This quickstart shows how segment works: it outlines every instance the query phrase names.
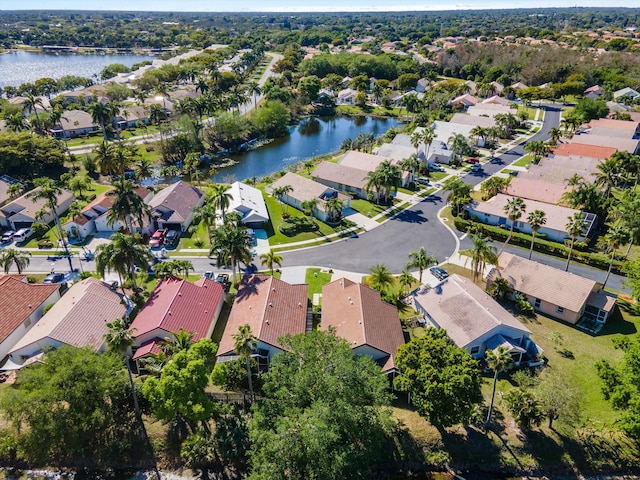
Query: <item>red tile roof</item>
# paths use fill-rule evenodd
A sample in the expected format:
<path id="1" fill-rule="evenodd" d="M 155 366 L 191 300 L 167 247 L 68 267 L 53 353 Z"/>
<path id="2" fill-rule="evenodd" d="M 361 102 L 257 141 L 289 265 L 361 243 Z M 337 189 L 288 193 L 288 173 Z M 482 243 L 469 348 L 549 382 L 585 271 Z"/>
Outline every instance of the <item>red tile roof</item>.
<path id="1" fill-rule="evenodd" d="M 207 335 L 212 324 L 216 322 L 219 308 L 224 299 L 224 288 L 220 283 L 204 278 L 192 283 L 182 279 L 172 277 L 161 280 L 133 322 L 130 328 L 134 337 L 139 337 L 156 329 L 160 329 L 168 333 L 177 333 L 181 328 L 193 335 L 192 340 L 196 342 Z"/>
<path id="2" fill-rule="evenodd" d="M 618 150 L 616 148 L 575 143 L 566 144 L 566 142 L 565 144 L 561 144 L 552 152 L 556 155 L 571 156 L 571 155 L 595 158 L 606 159 Z"/>
<path id="3" fill-rule="evenodd" d="M 400 345 L 404 344 L 404 337 L 397 309 L 381 299 L 379 292 L 367 286 L 342 278 L 323 286 L 322 317 L 321 322 L 322 328 L 335 327 L 337 336 L 345 338 L 354 349 L 363 345 L 367 345 L 381 351 L 380 357 L 388 356 L 382 363 L 383 370 L 388 371 L 395 368 L 394 358 Z"/>
<path id="4" fill-rule="evenodd" d="M 156 355 L 161 352 L 159 339 L 155 338 L 151 340 L 144 343 L 139 347 L 137 348 L 136 352 L 131 359 L 135 360 L 149 354 L 154 354 Z"/>
<path id="5" fill-rule="evenodd" d="M 236 333 L 241 325 L 248 324 L 254 336 L 260 341 L 280 349 L 284 350 L 278 339 L 287 334 L 295 335 L 306 332 L 306 318 L 308 298 L 308 284 L 292 285 L 276 278 L 265 275 L 253 275 L 243 277 L 222 338 L 219 346 L 218 355 L 230 354 L 234 348 L 234 340 L 232 335 Z"/>
<path id="6" fill-rule="evenodd" d="M 53 294 L 60 286 L 56 284 L 30 284 L 23 281 L 24 276 L 20 275 L 5 275 L 0 278 L 0 343 L 4 342 L 11 333 L 17 328 Z"/>

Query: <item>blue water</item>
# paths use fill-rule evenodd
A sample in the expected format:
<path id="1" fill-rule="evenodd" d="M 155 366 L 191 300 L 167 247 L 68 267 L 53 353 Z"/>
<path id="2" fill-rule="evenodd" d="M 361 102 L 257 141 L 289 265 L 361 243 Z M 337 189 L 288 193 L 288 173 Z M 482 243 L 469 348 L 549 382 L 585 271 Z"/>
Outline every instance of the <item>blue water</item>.
<path id="1" fill-rule="evenodd" d="M 303 120 L 297 125 L 290 128 L 290 135 L 276 140 L 266 145 L 243 154 L 230 156 L 239 164 L 229 167 L 221 168 L 217 174 L 212 177 L 214 181 L 228 183 L 239 180 L 243 180 L 255 177 L 259 178 L 284 169 L 289 165 L 316 156 L 331 153 L 339 150 L 343 141 L 348 138 L 354 139 L 360 132 L 371 133 L 377 136 L 383 134 L 392 127 L 398 127 L 402 124 L 394 119 L 384 119 L 368 117 L 311 117 Z"/>

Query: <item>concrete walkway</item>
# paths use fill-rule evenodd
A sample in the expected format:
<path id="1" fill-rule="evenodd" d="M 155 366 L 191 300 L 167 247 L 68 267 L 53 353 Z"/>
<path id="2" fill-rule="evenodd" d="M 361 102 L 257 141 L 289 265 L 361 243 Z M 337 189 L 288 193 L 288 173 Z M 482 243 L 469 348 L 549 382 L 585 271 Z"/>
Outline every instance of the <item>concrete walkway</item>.
<path id="1" fill-rule="evenodd" d="M 297 266 L 295 267 L 289 267 L 281 269 L 281 280 L 282 280 L 290 284 L 301 284 L 305 283 L 306 273 L 308 267 L 304 266 Z"/>

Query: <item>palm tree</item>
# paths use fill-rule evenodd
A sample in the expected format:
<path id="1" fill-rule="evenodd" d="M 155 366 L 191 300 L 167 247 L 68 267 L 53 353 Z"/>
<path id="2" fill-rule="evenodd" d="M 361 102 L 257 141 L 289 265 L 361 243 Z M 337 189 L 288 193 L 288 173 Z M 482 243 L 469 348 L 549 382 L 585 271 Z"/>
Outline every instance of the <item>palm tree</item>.
<path id="1" fill-rule="evenodd" d="M 377 200 L 382 203 L 387 203 L 392 191 L 396 192 L 401 183 L 401 171 L 398 165 L 392 164 L 390 160 L 385 160 L 378 165 L 375 170 L 367 174 L 367 183 L 365 186 L 365 190 L 370 191 L 373 187 L 376 191 Z"/>
<path id="2" fill-rule="evenodd" d="M 43 107 L 43 103 L 41 98 L 36 96 L 32 93 L 29 92 L 24 94 L 24 99 L 22 103 L 23 107 L 29 112 L 33 112 L 35 114 L 38 132 L 38 133 L 42 133 L 42 130 L 37 108 L 38 106 Z"/>
<path id="3" fill-rule="evenodd" d="M 398 277 L 398 281 L 403 288 L 404 286 L 405 294 L 409 294 L 409 289 L 413 284 L 415 280 L 413 276 L 409 271 L 410 265 L 407 265 Z"/>
<path id="4" fill-rule="evenodd" d="M 90 113 L 92 117 L 92 121 L 100 124 L 103 134 L 104 140 L 107 141 L 107 134 L 106 125 L 111 123 L 114 115 L 118 113 L 119 107 L 114 103 L 110 103 L 94 102 L 88 106 L 88 113 Z"/>
<path id="5" fill-rule="evenodd" d="M 560 139 L 563 135 L 562 136 L 562 131 L 557 127 L 553 127 L 549 132 L 550 144 L 553 146 L 557 146 L 558 143 Z"/>
<path id="6" fill-rule="evenodd" d="M 342 212 L 344 205 L 344 201 L 336 197 L 331 198 L 325 202 L 325 210 L 327 214 L 328 221 L 332 222 L 336 222 L 342 219 Z"/>
<path id="7" fill-rule="evenodd" d="M 470 194 L 473 187 L 472 185 L 466 183 L 458 177 L 450 177 L 443 184 L 443 191 L 448 192 L 447 202 L 455 206 L 455 212 L 452 208 L 452 212 L 456 217 L 460 212 L 460 208 L 463 207 L 471 202 Z"/>
<path id="8" fill-rule="evenodd" d="M 106 271 L 115 271 L 119 276 L 124 294 L 124 285 L 121 279 L 126 278 L 131 280 L 134 291 L 137 291 L 136 274 L 135 270 L 136 265 L 145 267 L 151 262 L 152 257 L 147 248 L 137 243 L 132 235 L 123 234 L 118 232 L 111 236 L 111 242 L 99 245 L 96 249 L 96 270 L 103 277 Z"/>
<path id="9" fill-rule="evenodd" d="M 273 251 L 268 252 L 260 255 L 261 263 L 264 267 L 265 266 L 270 269 L 271 275 L 272 277 L 274 274 L 274 264 L 281 268 L 283 259 Z"/>
<path id="10" fill-rule="evenodd" d="M 153 459 L 155 472 L 158 480 L 161 478 L 158 470 L 154 452 L 143 421 L 130 365 L 131 349 L 134 343 L 132 332 L 127 326 L 123 319 L 117 319 L 107 324 L 108 331 L 105 335 L 104 338 L 109 350 L 124 357 L 129 380 L 136 418 L 142 430 L 144 437 Z"/>
<path id="11" fill-rule="evenodd" d="M 293 191 L 293 187 L 290 185 L 283 185 L 273 189 L 273 195 L 277 198 L 280 203 L 283 217 L 287 215 L 286 203 L 284 202 L 284 198 Z"/>
<path id="12" fill-rule="evenodd" d="M 404 171 L 409 172 L 411 181 L 413 181 L 416 173 L 419 172 L 423 164 L 414 153 L 408 157 L 402 160 L 399 164 L 400 168 Z"/>
<path id="13" fill-rule="evenodd" d="M 221 214 L 222 218 L 224 218 L 226 211 L 229 207 L 233 198 L 232 194 L 229 191 L 229 186 L 222 184 L 215 184 L 210 187 L 206 193 L 205 198 L 207 201 L 211 201 L 212 205 L 217 209 L 221 210 Z"/>
<path id="14" fill-rule="evenodd" d="M 215 230 L 212 236 L 210 255 L 216 254 L 218 266 L 231 263 L 233 275 L 233 283 L 236 284 L 236 267 L 239 261 L 248 264 L 251 260 L 251 253 L 249 245 L 249 237 L 246 227 L 242 226 L 239 227 L 233 223 L 228 223 Z"/>
<path id="15" fill-rule="evenodd" d="M 534 245 L 535 237 L 537 233 L 543 225 L 545 225 L 547 220 L 545 211 L 540 210 L 535 210 L 530 212 L 527 218 L 527 222 L 530 226 L 532 231 L 532 235 L 529 255 L 528 259 L 531 260 Z"/>
<path id="16" fill-rule="evenodd" d="M 423 143 L 424 143 L 426 147 L 425 152 L 425 161 L 428 161 L 429 155 L 430 145 L 432 144 L 436 137 L 435 129 L 432 127 L 427 127 L 422 131 L 421 135 L 421 139 Z"/>
<path id="17" fill-rule="evenodd" d="M 423 132 L 414 130 L 410 137 L 410 141 L 412 145 L 416 148 L 416 156 L 418 156 L 420 143 L 422 142 L 422 133 Z"/>
<path id="18" fill-rule="evenodd" d="M 115 187 L 113 192 L 114 200 L 107 214 L 107 224 L 110 226 L 119 221 L 125 224 L 128 232 L 132 235 L 134 234 L 133 221 L 134 219 L 141 228 L 144 224 L 145 219 L 151 221 L 151 215 L 150 208 L 136 192 L 136 185 L 131 181 L 122 177 L 112 183 Z"/>
<path id="19" fill-rule="evenodd" d="M 135 178 L 139 183 L 146 178 L 150 178 L 154 176 L 154 172 L 153 165 L 150 159 L 142 158 L 135 163 Z"/>
<path id="20" fill-rule="evenodd" d="M 7 275 L 12 265 L 15 265 L 19 275 L 29 265 L 31 254 L 30 252 L 25 252 L 12 248 L 9 248 L 0 250 L 0 264 Z"/>
<path id="21" fill-rule="evenodd" d="M 431 265 L 437 263 L 437 257 L 427 255 L 426 249 L 424 247 L 420 247 L 417 251 L 413 251 L 408 254 L 410 262 L 407 265 L 419 269 L 419 281 L 422 285 L 422 279 L 423 271 Z"/>
<path id="22" fill-rule="evenodd" d="M 393 285 L 394 281 L 393 276 L 384 264 L 377 264 L 370 268 L 370 274 L 368 282 L 371 287 L 379 291 L 383 291 L 389 286 Z"/>
<path id="23" fill-rule="evenodd" d="M 480 274 L 481 278 L 485 268 L 487 264 L 498 265 L 498 258 L 495 247 L 489 242 L 491 241 L 489 237 L 485 237 L 478 233 L 469 235 L 473 243 L 473 247 L 470 251 L 471 263 L 474 283 Z"/>
<path id="24" fill-rule="evenodd" d="M 604 237 L 604 241 L 610 253 L 610 260 L 608 269 L 602 289 L 604 289 L 609 279 L 616 251 L 619 247 L 629 241 L 629 231 L 620 223 L 618 222 L 612 225 L 609 225 L 609 229 Z"/>
<path id="25" fill-rule="evenodd" d="M 210 240 L 212 235 L 211 227 L 215 226 L 218 217 L 216 208 L 212 202 L 207 202 L 193 210 L 192 225 L 198 225 L 203 222 L 206 225 L 208 237 Z"/>
<path id="26" fill-rule="evenodd" d="M 161 349 L 167 359 L 181 351 L 188 350 L 193 343 L 193 333 L 187 332 L 181 327 L 177 333 L 171 333 L 170 337 L 165 337 L 160 346 Z"/>
<path id="27" fill-rule="evenodd" d="M 15 132 L 26 130 L 29 128 L 29 124 L 27 120 L 22 113 L 16 112 L 16 113 L 9 115 L 4 119 L 7 127 L 10 131 Z"/>
<path id="28" fill-rule="evenodd" d="M 568 271 L 569 266 L 572 253 L 575 242 L 576 239 L 581 235 L 584 228 L 584 220 L 582 212 L 577 212 L 572 217 L 568 217 L 569 221 L 566 225 L 567 232 L 571 238 L 570 247 L 568 254 L 567 263 L 564 271 Z"/>
<path id="29" fill-rule="evenodd" d="M 550 149 L 548 144 L 547 144 L 541 140 L 532 140 L 525 143 L 524 149 L 527 153 L 531 153 L 533 156 L 533 163 L 538 164 L 541 158 L 548 153 Z"/>
<path id="30" fill-rule="evenodd" d="M 73 268 L 71 259 L 60 221 L 59 214 L 57 209 L 58 201 L 58 196 L 62 195 L 63 189 L 48 178 L 39 178 L 34 180 L 34 184 L 38 185 L 38 188 L 34 189 L 29 195 L 34 201 L 41 199 L 45 199 L 45 208 L 48 208 L 54 217 L 55 224 L 57 228 L 58 234 L 63 246 L 64 251 L 69 263 L 70 272 Z"/>
<path id="31" fill-rule="evenodd" d="M 488 291 L 490 295 L 499 300 L 503 299 L 514 291 L 509 282 L 506 278 L 498 277 L 493 282 L 490 287 Z"/>
<path id="32" fill-rule="evenodd" d="M 606 198 L 609 198 L 611 190 L 622 182 L 624 177 L 621 164 L 616 158 L 612 157 L 612 158 L 607 159 L 597 165 L 597 170 L 595 181 L 596 185 L 603 188 L 603 192 Z"/>
<path id="33" fill-rule="evenodd" d="M 254 81 L 249 83 L 248 88 L 248 93 L 253 96 L 254 104 L 254 109 L 257 108 L 257 96 L 259 96 L 262 92 L 258 82 Z"/>
<path id="34" fill-rule="evenodd" d="M 452 152 L 451 159 L 454 163 L 459 163 L 462 157 L 470 153 L 471 152 L 471 148 L 466 137 L 461 134 L 452 134 L 448 139 L 447 143 L 449 147 Z"/>
<path id="35" fill-rule="evenodd" d="M 486 349 L 485 354 L 485 358 L 488 367 L 494 371 L 493 385 L 490 405 L 486 422 L 486 427 L 490 426 L 493 407 L 498 376 L 499 374 L 510 366 L 512 362 L 512 358 L 506 347 L 501 345 L 495 350 Z"/>
<path id="36" fill-rule="evenodd" d="M 313 212 L 317 207 L 319 200 L 318 198 L 311 198 L 311 199 L 301 202 L 300 206 L 304 213 L 309 216 L 313 216 Z"/>
<path id="37" fill-rule="evenodd" d="M 522 215 L 526 210 L 526 205 L 523 199 L 519 197 L 513 197 L 507 201 L 506 205 L 504 205 L 503 209 L 507 217 L 511 223 L 509 235 L 505 241 L 501 251 L 502 252 L 507 245 L 511 238 L 515 227 L 515 223 Z"/>
<path id="38" fill-rule="evenodd" d="M 257 339 L 252 333 L 250 325 L 246 324 L 240 326 L 237 333 L 231 335 L 234 340 L 234 350 L 241 358 L 245 358 L 246 364 L 248 382 L 250 393 L 250 397 L 253 402 L 254 396 L 252 381 L 251 368 L 250 362 L 252 351 L 257 345 Z"/>
<path id="39" fill-rule="evenodd" d="M 118 170 L 115 161 L 115 146 L 107 141 L 102 141 L 93 150 L 95 160 L 98 165 L 100 172 L 104 175 L 109 175 L 113 174 Z"/>

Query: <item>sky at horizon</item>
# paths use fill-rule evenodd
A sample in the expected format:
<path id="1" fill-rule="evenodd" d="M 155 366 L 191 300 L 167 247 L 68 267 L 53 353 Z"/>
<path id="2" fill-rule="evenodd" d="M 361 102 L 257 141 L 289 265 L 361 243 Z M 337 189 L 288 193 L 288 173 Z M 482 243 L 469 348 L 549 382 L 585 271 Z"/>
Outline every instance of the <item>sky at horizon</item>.
<path id="1" fill-rule="evenodd" d="M 396 0 L 352 0 L 347 4 L 341 0 L 297 0 L 294 4 L 289 0 L 273 0 L 269 2 L 254 0 L 236 0 L 232 2 L 217 0 L 113 0 L 106 2 L 93 2 L 89 4 L 84 0 L 23 0 L 19 2 L 8 0 L 0 0 L 0 10 L 82 10 L 117 11 L 234 12 L 346 12 L 429 11 L 487 9 L 541 8 L 588 7 L 617 7 L 636 8 L 640 6 L 637 0 L 524 0 L 516 3 L 511 0 L 467 0 L 456 3 L 443 0 Z"/>

